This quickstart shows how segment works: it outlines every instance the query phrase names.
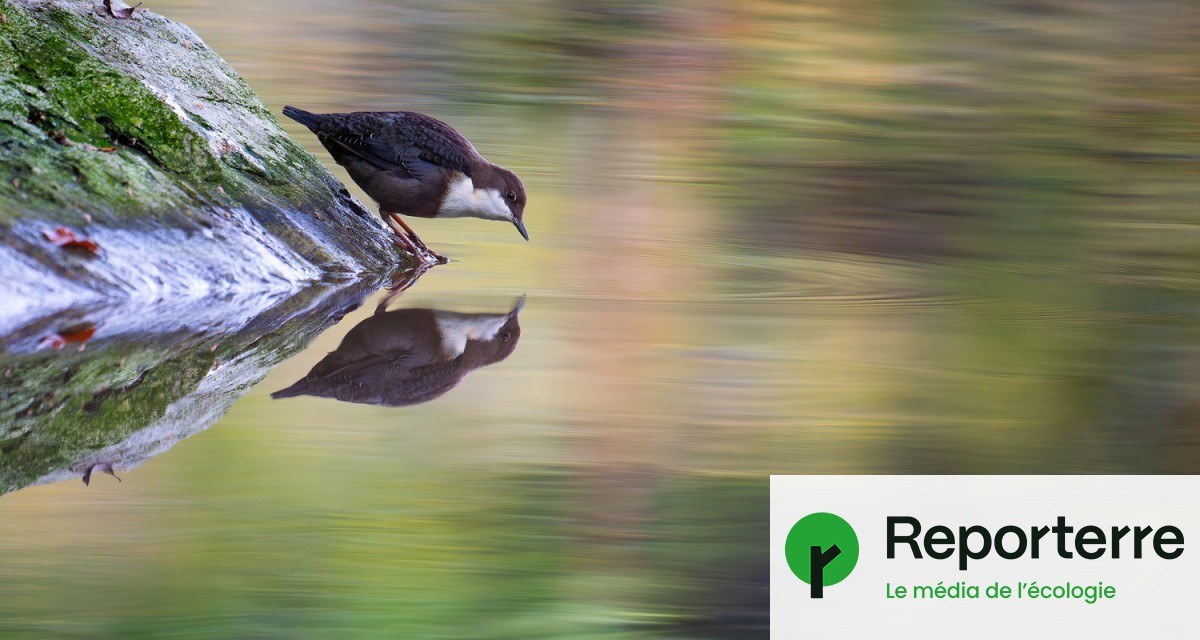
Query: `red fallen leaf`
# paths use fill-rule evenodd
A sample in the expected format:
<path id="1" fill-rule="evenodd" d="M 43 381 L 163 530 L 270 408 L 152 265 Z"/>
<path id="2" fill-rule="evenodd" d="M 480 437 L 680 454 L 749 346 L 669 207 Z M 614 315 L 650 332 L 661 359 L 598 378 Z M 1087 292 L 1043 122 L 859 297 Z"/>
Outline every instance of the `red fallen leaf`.
<path id="1" fill-rule="evenodd" d="M 129 6 L 119 0 L 114 3 L 113 0 L 104 0 L 104 5 L 107 10 L 109 15 L 117 19 L 127 19 L 131 18 L 136 8 L 141 6 L 141 2 L 133 6 Z"/>
<path id="2" fill-rule="evenodd" d="M 61 226 L 52 231 L 43 230 L 43 236 L 49 241 L 57 246 L 61 246 L 70 241 L 74 241 L 77 239 L 73 231 Z"/>
<path id="3" fill-rule="evenodd" d="M 91 325 L 74 325 L 61 331 L 42 338 L 39 342 L 39 348 L 44 348 L 48 347 L 58 350 L 71 343 L 78 344 L 82 347 L 94 334 L 96 330 L 95 326 Z"/>
<path id="4" fill-rule="evenodd" d="M 89 325 L 72 327 L 64 331 L 59 334 L 68 342 L 75 342 L 79 343 L 86 342 L 94 335 L 96 330 L 95 326 Z"/>
<path id="5" fill-rule="evenodd" d="M 43 236 L 50 242 L 56 246 L 72 249 L 78 249 L 87 251 L 94 254 L 98 254 L 100 250 L 100 246 L 95 242 L 91 240 L 78 238 L 73 231 L 64 227 L 59 227 L 53 231 L 43 231 Z"/>

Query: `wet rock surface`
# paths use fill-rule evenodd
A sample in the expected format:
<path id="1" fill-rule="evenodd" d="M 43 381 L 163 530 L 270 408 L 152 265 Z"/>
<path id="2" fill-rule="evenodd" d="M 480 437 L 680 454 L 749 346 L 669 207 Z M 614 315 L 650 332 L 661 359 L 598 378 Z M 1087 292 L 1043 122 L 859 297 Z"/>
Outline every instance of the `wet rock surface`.
<path id="1" fill-rule="evenodd" d="M 359 273 L 386 269 L 404 259 L 389 242 L 374 214 L 352 199 L 314 157 L 289 138 L 246 83 L 190 29 L 139 7 L 129 19 L 115 19 L 99 1 L 0 0 L 0 259 L 0 334 L 16 330 L 38 317 L 118 299 L 155 303 L 166 299 L 196 301 L 258 290 L 281 296 L 333 273 Z M 60 226 L 98 245 L 98 252 L 54 245 L 46 237 Z"/>
<path id="2" fill-rule="evenodd" d="M 272 297 L 248 293 L 210 302 L 202 307 L 162 302 L 146 307 L 130 302 L 43 319 L 10 333 L 0 344 L 0 495 L 31 484 L 83 477 L 96 467 L 125 472 L 182 440 L 211 426 L 276 364 L 302 350 L 314 338 L 360 304 L 381 283 L 374 277 L 351 282 L 318 283 L 294 294 Z"/>

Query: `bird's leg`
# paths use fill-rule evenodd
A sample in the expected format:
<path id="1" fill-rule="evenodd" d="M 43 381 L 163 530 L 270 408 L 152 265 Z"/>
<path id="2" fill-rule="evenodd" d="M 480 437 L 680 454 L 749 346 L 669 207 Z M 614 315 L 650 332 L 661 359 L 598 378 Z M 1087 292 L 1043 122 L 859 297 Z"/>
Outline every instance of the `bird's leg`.
<path id="1" fill-rule="evenodd" d="M 391 218 L 385 216 L 385 220 L 393 233 L 391 237 L 392 242 L 401 250 L 410 253 L 416 254 L 420 251 L 411 238 L 406 235 L 401 229 L 394 224 Z"/>
<path id="2" fill-rule="evenodd" d="M 448 259 L 427 247 L 400 219 L 393 214 L 389 214 L 387 221 L 394 234 L 392 238 L 394 244 L 404 251 L 420 258 L 422 263 L 446 264 Z"/>
<path id="3" fill-rule="evenodd" d="M 413 241 L 411 237 L 395 224 L 394 220 L 390 213 L 384 216 L 385 221 L 393 232 L 392 240 L 395 245 L 404 251 L 415 254 L 419 254 L 421 250 Z"/>
<path id="4" fill-rule="evenodd" d="M 390 213 L 388 218 L 402 228 L 408 239 L 414 243 L 416 247 L 427 255 L 435 259 L 438 263 L 443 264 L 447 263 L 448 259 L 428 247 L 410 227 L 400 218 L 398 214 Z M 397 230 L 398 235 L 401 232 Z M 395 231 L 395 226 L 392 227 Z"/>
<path id="5" fill-rule="evenodd" d="M 415 244 L 418 249 L 426 255 L 432 257 L 438 263 L 443 264 L 448 262 L 448 259 L 428 247 L 412 229 L 396 214 L 392 214 L 392 219 L 402 228 L 409 239 Z"/>

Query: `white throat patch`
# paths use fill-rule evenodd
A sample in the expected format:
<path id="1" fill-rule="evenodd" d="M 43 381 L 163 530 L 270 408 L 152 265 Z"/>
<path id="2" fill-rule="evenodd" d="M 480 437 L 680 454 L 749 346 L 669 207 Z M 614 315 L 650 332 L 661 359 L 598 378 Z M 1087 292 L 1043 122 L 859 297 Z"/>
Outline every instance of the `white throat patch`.
<path id="1" fill-rule="evenodd" d="M 465 314 L 443 311 L 435 311 L 434 316 L 442 338 L 442 349 L 445 356 L 450 359 L 456 358 L 464 353 L 467 340 L 492 340 L 508 320 L 509 315 L 479 314 Z"/>
<path id="2" fill-rule="evenodd" d="M 499 191 L 491 188 L 477 189 L 470 177 L 457 172 L 452 179 L 445 197 L 438 211 L 438 217 L 473 217 L 491 220 L 512 220 L 512 214 Z"/>

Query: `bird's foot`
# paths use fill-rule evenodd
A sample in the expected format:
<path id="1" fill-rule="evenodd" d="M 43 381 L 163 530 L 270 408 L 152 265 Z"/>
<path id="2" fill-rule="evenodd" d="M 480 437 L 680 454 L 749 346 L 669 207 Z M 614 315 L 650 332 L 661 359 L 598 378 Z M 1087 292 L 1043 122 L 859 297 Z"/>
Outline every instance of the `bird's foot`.
<path id="1" fill-rule="evenodd" d="M 393 244 L 404 253 L 415 256 L 420 257 L 422 252 L 420 248 L 407 236 L 400 234 L 392 235 L 391 237 Z"/>
<path id="2" fill-rule="evenodd" d="M 420 238 L 397 214 L 387 212 L 384 216 L 385 221 L 394 233 L 393 241 L 406 252 L 412 254 L 426 264 L 448 264 L 448 259 L 427 246 Z"/>
<path id="3" fill-rule="evenodd" d="M 449 262 L 448 258 L 429 248 L 418 240 L 414 241 L 411 237 L 398 235 L 392 237 L 393 243 L 403 252 L 413 256 L 423 265 L 447 264 Z"/>
<path id="4" fill-rule="evenodd" d="M 422 243 L 419 247 L 423 257 L 435 264 L 448 264 L 449 259 L 435 251 L 429 248 Z"/>

